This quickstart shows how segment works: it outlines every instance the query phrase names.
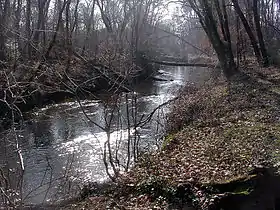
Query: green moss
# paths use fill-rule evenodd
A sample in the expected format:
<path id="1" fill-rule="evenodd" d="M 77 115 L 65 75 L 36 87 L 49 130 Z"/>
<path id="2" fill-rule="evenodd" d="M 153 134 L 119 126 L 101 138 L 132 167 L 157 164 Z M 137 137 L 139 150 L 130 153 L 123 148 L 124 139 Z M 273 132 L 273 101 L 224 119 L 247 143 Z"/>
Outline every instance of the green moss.
<path id="1" fill-rule="evenodd" d="M 240 138 L 253 139 L 256 137 L 261 137 L 264 139 L 273 139 L 275 142 L 278 141 L 280 142 L 280 127 L 278 124 L 272 125 L 274 124 L 269 124 L 254 122 L 255 123 L 251 123 L 251 125 L 244 125 L 243 123 L 239 125 L 235 125 L 224 130 L 224 137 L 227 138 Z"/>
<path id="2" fill-rule="evenodd" d="M 162 144 L 162 148 L 163 150 L 166 149 L 169 144 L 174 140 L 175 134 L 168 134 L 164 139 Z"/>
<path id="3" fill-rule="evenodd" d="M 274 87 L 270 88 L 270 91 L 277 94 L 280 94 L 280 87 Z"/>
<path id="4" fill-rule="evenodd" d="M 204 183 L 204 185 L 210 194 L 214 194 L 227 193 L 231 195 L 242 195 L 246 196 L 252 193 L 256 186 L 255 184 L 256 184 L 257 175 L 245 175 L 243 176 L 237 176 L 231 179 L 223 181 L 224 182 L 214 183 L 209 183 L 205 185 Z"/>
<path id="5" fill-rule="evenodd" d="M 249 195 L 252 191 L 252 189 L 245 186 L 243 187 L 244 186 L 239 186 L 241 187 L 236 187 L 238 188 L 234 189 L 233 194 L 238 195 Z"/>
<path id="6" fill-rule="evenodd" d="M 203 186 L 208 187 L 212 186 L 225 185 L 235 185 L 235 183 L 239 183 L 246 182 L 256 177 L 258 175 L 253 174 L 251 175 L 246 175 L 236 176 L 226 180 L 219 182 L 213 182 L 207 183 L 203 183 Z"/>
<path id="7" fill-rule="evenodd" d="M 154 176 L 150 176 L 149 178 L 144 180 L 137 184 L 137 193 L 141 195 L 143 194 L 147 194 L 153 197 L 154 198 L 161 197 L 165 198 L 170 199 L 175 196 L 177 190 L 170 186 L 168 186 L 167 181 L 160 177 Z"/>

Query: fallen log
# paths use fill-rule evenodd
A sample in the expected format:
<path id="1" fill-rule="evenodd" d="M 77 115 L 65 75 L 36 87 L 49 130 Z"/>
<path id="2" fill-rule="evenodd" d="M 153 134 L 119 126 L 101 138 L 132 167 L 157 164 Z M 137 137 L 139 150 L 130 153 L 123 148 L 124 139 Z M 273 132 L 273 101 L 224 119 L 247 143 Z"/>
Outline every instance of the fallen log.
<path id="1" fill-rule="evenodd" d="M 193 67 L 200 67 L 213 68 L 217 68 L 218 66 L 219 65 L 211 64 L 195 63 L 186 63 L 170 62 L 163 61 L 151 60 L 149 58 L 149 61 L 157 64 L 169 66 L 184 66 L 188 67 L 186 66 Z"/>

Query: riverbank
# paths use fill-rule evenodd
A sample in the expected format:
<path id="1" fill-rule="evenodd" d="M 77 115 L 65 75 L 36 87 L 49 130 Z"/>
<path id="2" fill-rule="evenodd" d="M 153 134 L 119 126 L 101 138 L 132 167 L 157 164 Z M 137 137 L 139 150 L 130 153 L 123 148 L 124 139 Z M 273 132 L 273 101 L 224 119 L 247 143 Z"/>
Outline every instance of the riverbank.
<path id="1" fill-rule="evenodd" d="M 136 65 L 131 61 L 127 66 L 121 67 L 122 61 L 109 67 L 96 60 L 87 60 L 82 57 L 76 56 L 70 61 L 62 61 L 56 60 L 45 62 L 37 62 L 33 61 L 23 64 L 2 64 L 0 74 L 0 114 L 1 118 L 0 123 L 0 131 L 9 127 L 13 118 L 16 121 L 23 119 L 22 113 L 51 104 L 59 103 L 71 99 L 96 99 L 99 93 L 113 93 L 117 92 L 130 91 L 132 87 L 141 81 L 150 77 L 156 72 L 158 66 L 144 62 L 139 58 Z"/>
<path id="2" fill-rule="evenodd" d="M 117 184 L 101 191 L 91 186 L 83 196 L 84 200 L 59 208 L 70 209 L 104 209 L 108 208 L 125 209 L 215 209 L 256 209 L 279 208 L 279 194 L 280 184 L 278 175 L 279 157 L 280 123 L 279 119 L 280 109 L 280 88 L 279 84 L 280 78 L 279 70 L 275 68 L 257 69 L 253 66 L 247 66 L 244 70 L 250 77 L 236 80 L 229 84 L 221 80 L 198 89 L 194 87 L 186 87 L 181 92 L 179 98 L 172 106 L 172 112 L 169 117 L 168 126 L 168 132 L 161 150 L 153 154 L 143 156 L 141 161 L 128 173 L 120 177 Z"/>

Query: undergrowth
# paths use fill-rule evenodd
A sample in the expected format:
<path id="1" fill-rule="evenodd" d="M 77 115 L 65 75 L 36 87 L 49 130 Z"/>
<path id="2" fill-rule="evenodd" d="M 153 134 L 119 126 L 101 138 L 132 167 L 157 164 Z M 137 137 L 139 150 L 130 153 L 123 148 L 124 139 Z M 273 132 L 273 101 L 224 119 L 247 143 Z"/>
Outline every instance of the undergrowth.
<path id="1" fill-rule="evenodd" d="M 112 195 L 98 196 L 89 196 L 92 209 L 96 202 L 113 204 L 118 209 L 182 209 L 186 203 L 190 202 L 198 208 L 205 209 L 213 209 L 213 205 L 227 195 L 243 197 L 249 196 L 253 191 L 258 179 L 256 168 L 264 167 L 274 167 L 279 165 L 280 159 L 279 151 L 280 137 L 280 105 L 279 94 L 273 90 L 279 87 L 277 72 L 274 68 L 262 72 L 263 76 L 261 80 L 259 76 L 253 74 L 247 69 L 247 73 L 252 77 L 242 81 L 233 81 L 229 84 L 224 81 L 209 84 L 199 88 L 192 86 L 187 86 L 180 91 L 179 99 L 172 105 L 167 124 L 168 133 L 161 150 L 143 157 L 141 161 L 129 172 L 121 176 L 118 181 L 120 187 Z"/>

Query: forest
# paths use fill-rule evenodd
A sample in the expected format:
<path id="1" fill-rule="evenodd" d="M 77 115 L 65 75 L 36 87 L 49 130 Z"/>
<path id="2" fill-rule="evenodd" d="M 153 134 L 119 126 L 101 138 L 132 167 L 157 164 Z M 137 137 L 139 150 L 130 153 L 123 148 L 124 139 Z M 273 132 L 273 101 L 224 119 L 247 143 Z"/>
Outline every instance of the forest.
<path id="1" fill-rule="evenodd" d="M 191 209 L 220 210 L 253 209 L 280 209 L 280 154 L 280 0 L 0 0 L 0 209 Z"/>

